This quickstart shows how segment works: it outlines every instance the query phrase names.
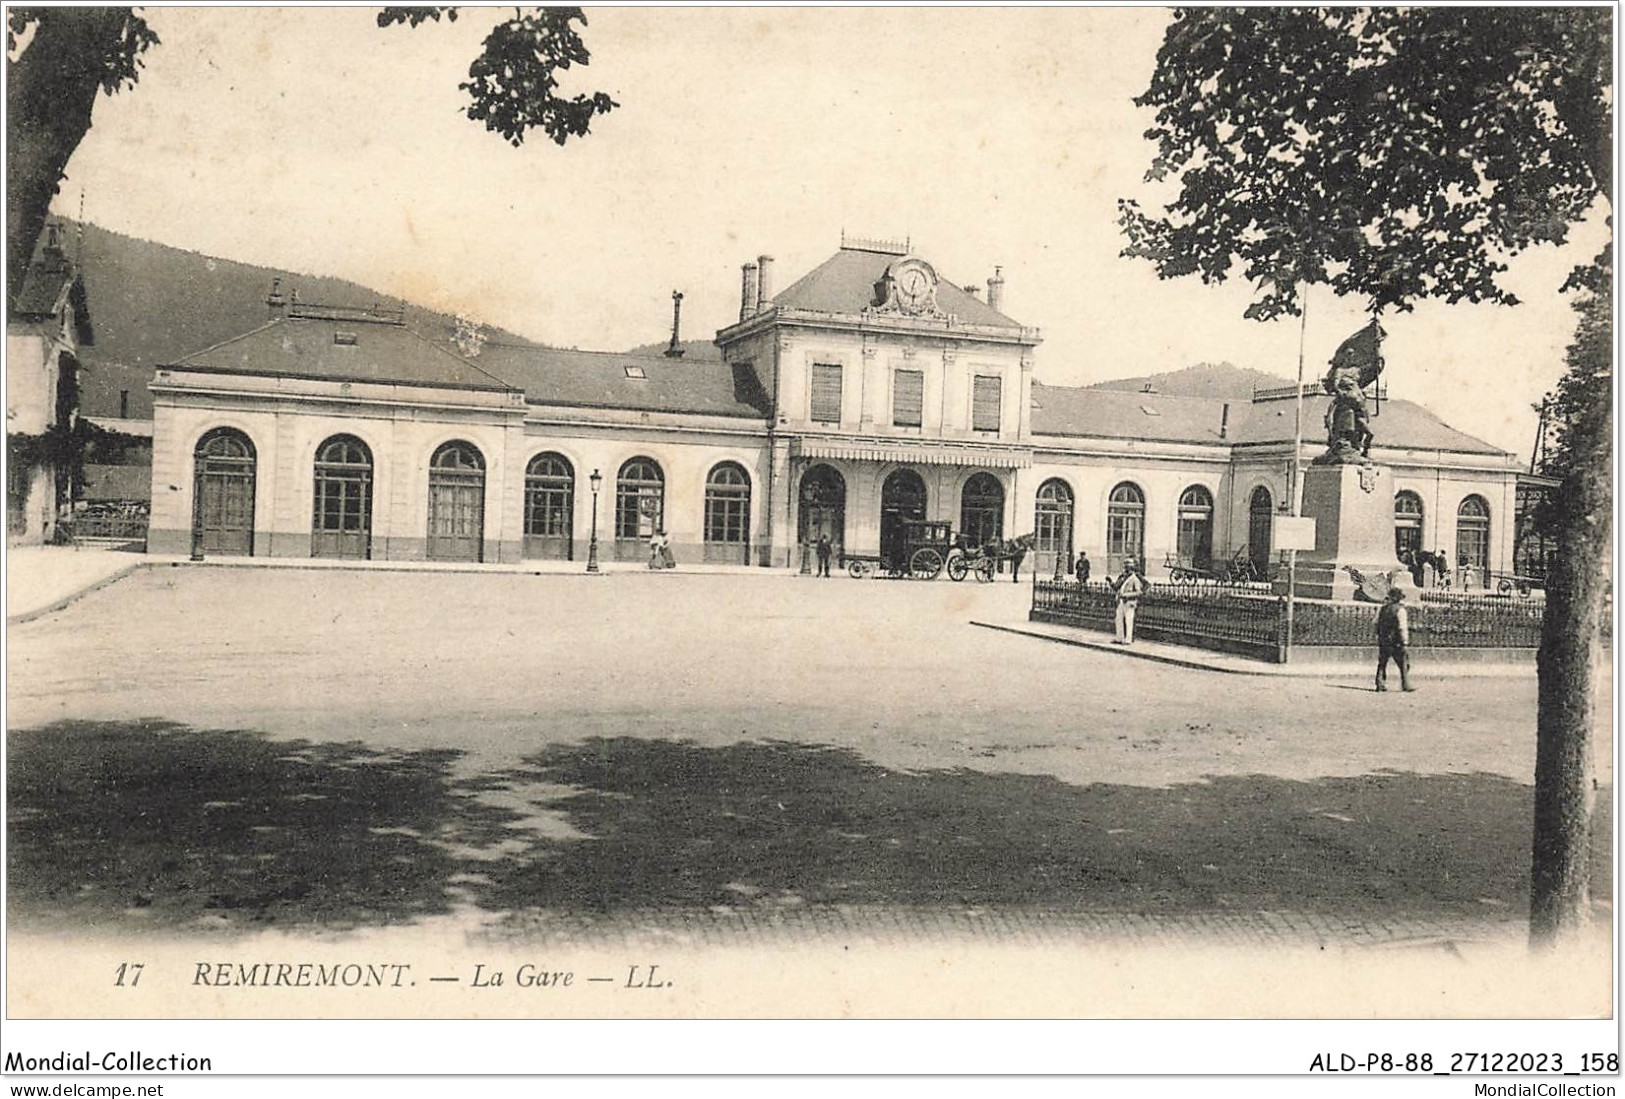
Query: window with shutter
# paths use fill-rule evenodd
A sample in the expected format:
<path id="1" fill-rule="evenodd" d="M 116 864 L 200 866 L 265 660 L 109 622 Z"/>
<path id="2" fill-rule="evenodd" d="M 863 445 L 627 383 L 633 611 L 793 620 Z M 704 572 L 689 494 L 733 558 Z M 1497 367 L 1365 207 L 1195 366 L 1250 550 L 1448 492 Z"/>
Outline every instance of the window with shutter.
<path id="1" fill-rule="evenodd" d="M 837 364 L 814 364 L 812 368 L 811 389 L 811 406 L 810 419 L 815 422 L 837 424 L 841 421 L 842 367 Z"/>
<path id="2" fill-rule="evenodd" d="M 898 370 L 894 372 L 893 426 L 918 427 L 922 426 L 923 392 L 924 372 L 912 370 Z"/>
<path id="3" fill-rule="evenodd" d="M 999 377 L 977 375 L 974 380 L 972 407 L 972 428 L 978 431 L 998 431 L 1000 427 L 1001 413 L 1001 397 L 1002 381 Z"/>

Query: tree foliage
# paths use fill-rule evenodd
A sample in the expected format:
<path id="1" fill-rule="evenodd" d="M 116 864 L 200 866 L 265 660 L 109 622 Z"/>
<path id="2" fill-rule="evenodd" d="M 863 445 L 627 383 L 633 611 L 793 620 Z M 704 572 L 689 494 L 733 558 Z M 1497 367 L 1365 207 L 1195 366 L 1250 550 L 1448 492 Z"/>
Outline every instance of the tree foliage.
<path id="1" fill-rule="evenodd" d="M 97 97 L 137 85 L 145 53 L 160 41 L 137 8 L 17 7 L 7 9 L 7 261 L 7 302 L 10 309 L 70 159 L 90 127 Z M 566 97 L 559 93 L 558 73 L 588 63 L 591 57 L 575 25 L 587 23 L 579 8 L 521 8 L 490 31 L 461 88 L 471 96 L 466 114 L 517 147 L 528 132 L 539 129 L 558 144 L 588 134 L 591 120 L 618 105 L 604 92 Z M 376 19 L 381 27 L 457 19 L 457 8 L 385 8 Z"/>
<path id="2" fill-rule="evenodd" d="M 1157 112 L 1147 136 L 1158 148 L 1147 181 L 1179 180 L 1178 194 L 1155 214 L 1129 199 L 1120 203 L 1120 220 L 1130 242 L 1123 254 L 1150 259 L 1163 277 L 1197 274 L 1211 284 L 1239 273 L 1260 288 L 1247 314 L 1260 320 L 1298 312 L 1300 285 L 1318 284 L 1404 311 L 1420 298 L 1513 304 L 1516 298 L 1497 282 L 1508 256 L 1534 244 L 1563 241 L 1569 228 L 1611 184 L 1609 10 L 1439 7 L 1432 8 L 1202 9 L 1175 13 L 1148 89 L 1136 102 Z"/>
<path id="3" fill-rule="evenodd" d="M 514 16 L 497 24 L 486 38 L 481 51 L 469 68 L 469 80 L 458 86 L 471 97 L 465 114 L 518 147 L 531 130 L 540 130 L 562 147 L 570 137 L 587 135 L 592 119 L 619 106 L 604 91 L 565 98 L 559 94 L 558 73 L 590 62 L 590 54 L 574 25 L 588 23 L 580 7 L 547 7 L 518 10 Z M 426 8 L 384 8 L 377 20 L 380 27 L 403 23 L 415 27 L 427 20 L 457 19 L 456 7 Z"/>

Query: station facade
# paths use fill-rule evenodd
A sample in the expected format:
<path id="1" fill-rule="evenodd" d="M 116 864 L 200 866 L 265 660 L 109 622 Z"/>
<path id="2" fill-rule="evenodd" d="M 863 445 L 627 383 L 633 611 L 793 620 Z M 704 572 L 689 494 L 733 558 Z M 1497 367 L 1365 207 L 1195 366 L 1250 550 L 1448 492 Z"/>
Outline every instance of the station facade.
<path id="1" fill-rule="evenodd" d="M 154 379 L 153 498 L 148 543 L 151 552 L 514 562 L 537 559 L 585 560 L 595 533 L 601 560 L 643 561 L 653 533 L 665 530 L 679 561 L 797 568 L 821 534 L 842 554 L 884 555 L 909 519 L 944 520 L 971 544 L 1035 533 L 1039 570 L 1087 550 L 1098 575 L 1136 557 L 1155 578 L 1174 560 L 1200 567 L 1242 551 L 1262 565 L 1270 556 L 1274 516 L 1288 510 L 1295 398 L 1292 389 L 1227 400 L 1044 385 L 1033 378 L 1040 334 L 1003 313 L 1003 281 L 997 272 L 982 289 L 955 285 L 903 245 L 846 240 L 829 260 L 775 294 L 770 256 L 742 266 L 739 319 L 715 335 L 722 361 L 470 342 L 415 331 L 401 312 L 322 307 L 271 295 L 264 326 L 159 369 Z M 1517 470 L 1513 456 L 1453 429 L 1415 403 L 1383 401 L 1372 459 L 1395 470 L 1395 545 L 1444 552 L 1471 585 L 1511 568 Z M 1306 396 L 1304 461 L 1319 451 L 1324 396 Z"/>

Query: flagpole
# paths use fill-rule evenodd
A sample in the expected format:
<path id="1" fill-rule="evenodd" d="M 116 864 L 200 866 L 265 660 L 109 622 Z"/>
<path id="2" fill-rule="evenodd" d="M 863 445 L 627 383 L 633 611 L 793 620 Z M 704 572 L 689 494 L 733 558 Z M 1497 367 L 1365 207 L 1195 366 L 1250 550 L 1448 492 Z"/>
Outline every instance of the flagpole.
<path id="1" fill-rule="evenodd" d="M 1303 396 L 1307 310 L 1307 291 L 1302 296 L 1300 310 L 1300 339 L 1298 351 L 1294 438 L 1291 460 L 1289 486 L 1291 514 L 1294 519 L 1301 517 L 1301 456 L 1303 421 Z M 1295 618 L 1296 549 L 1289 547 L 1286 604 L 1286 634 L 1284 644 L 1283 661 L 1289 663 L 1292 655 Z"/>

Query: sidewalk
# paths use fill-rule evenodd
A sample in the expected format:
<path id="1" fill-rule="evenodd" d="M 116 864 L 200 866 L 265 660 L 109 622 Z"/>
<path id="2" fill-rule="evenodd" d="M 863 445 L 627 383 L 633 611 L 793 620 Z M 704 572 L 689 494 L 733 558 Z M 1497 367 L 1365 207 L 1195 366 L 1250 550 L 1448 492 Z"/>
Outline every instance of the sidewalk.
<path id="1" fill-rule="evenodd" d="M 1129 646 L 1117 645 L 1108 633 L 1024 620 L 1004 623 L 972 620 L 971 625 L 1046 641 L 1084 648 L 1115 656 L 1201 670 L 1240 675 L 1370 680 L 1371 668 L 1347 663 L 1302 663 L 1276 664 L 1226 653 L 1139 639 Z M 1533 662 L 1512 664 L 1459 662 L 1429 662 L 1426 667 L 1427 680 L 1492 677 L 1535 678 L 1538 670 Z"/>
<path id="2" fill-rule="evenodd" d="M 49 614 L 142 568 L 173 567 L 200 568 L 337 570 L 580 576 L 591 580 L 583 561 L 533 560 L 512 563 L 376 561 L 280 557 L 214 557 L 195 562 L 184 556 L 163 556 L 100 547 L 10 546 L 6 554 L 5 621 L 14 626 Z M 681 564 L 671 574 L 798 576 L 794 570 L 766 569 L 753 565 Z M 641 562 L 602 562 L 600 575 L 623 573 L 647 574 L 647 566 Z"/>

